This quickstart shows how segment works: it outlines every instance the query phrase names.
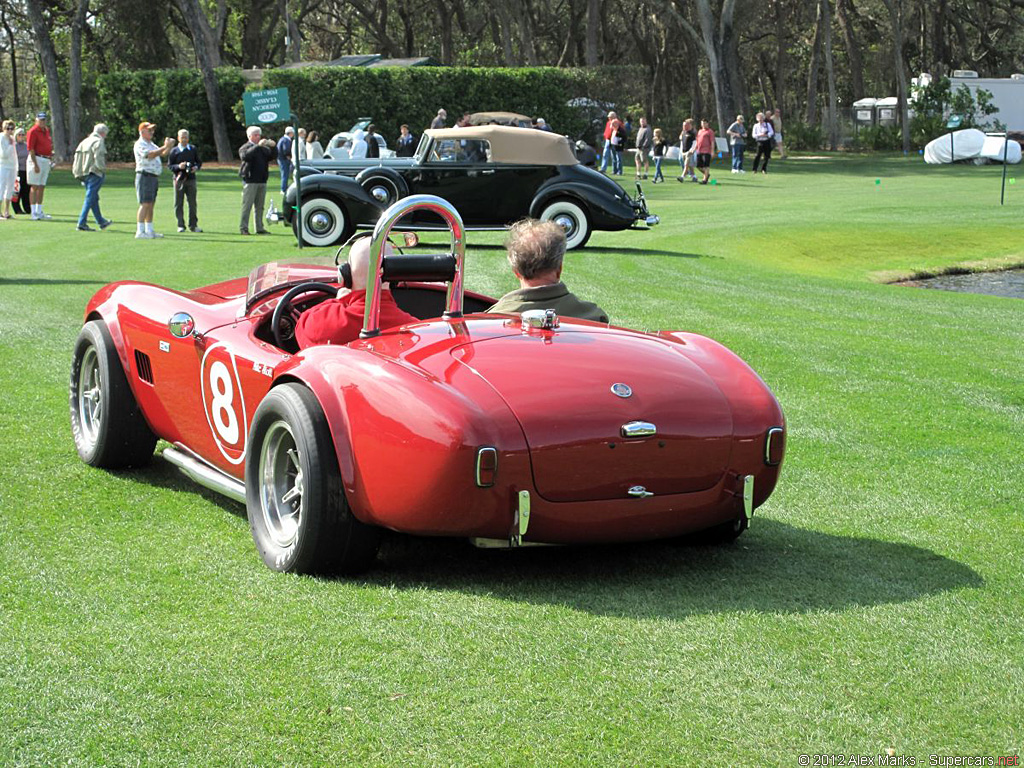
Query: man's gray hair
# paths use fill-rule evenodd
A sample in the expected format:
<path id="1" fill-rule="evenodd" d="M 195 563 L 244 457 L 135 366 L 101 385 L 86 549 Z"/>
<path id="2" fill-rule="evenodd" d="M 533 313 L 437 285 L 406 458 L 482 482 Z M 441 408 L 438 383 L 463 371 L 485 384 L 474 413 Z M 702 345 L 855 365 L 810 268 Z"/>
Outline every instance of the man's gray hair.
<path id="1" fill-rule="evenodd" d="M 254 133 L 262 134 L 262 129 L 258 126 L 248 126 L 246 130 L 246 137 L 251 137 Z"/>
<path id="2" fill-rule="evenodd" d="M 516 273 L 527 280 L 561 268 L 566 248 L 566 237 L 562 227 L 552 221 L 541 221 L 534 219 L 524 219 L 517 222 L 510 227 L 506 244 L 508 261 Z"/>
<path id="3" fill-rule="evenodd" d="M 93 133 L 100 136 L 106 136 L 109 130 L 107 124 L 99 123 L 94 125 Z"/>

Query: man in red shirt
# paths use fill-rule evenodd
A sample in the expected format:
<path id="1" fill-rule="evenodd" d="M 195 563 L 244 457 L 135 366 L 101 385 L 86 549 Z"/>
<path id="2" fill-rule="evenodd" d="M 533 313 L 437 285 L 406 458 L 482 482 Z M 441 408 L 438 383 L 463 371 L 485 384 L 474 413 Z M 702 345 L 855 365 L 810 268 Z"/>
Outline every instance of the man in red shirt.
<path id="1" fill-rule="evenodd" d="M 351 246 L 348 260 L 352 273 L 352 290 L 341 288 L 337 298 L 328 300 L 306 311 L 300 316 L 295 333 L 300 348 L 325 344 L 346 344 L 357 339 L 363 326 L 365 312 L 371 238 L 367 236 L 359 239 Z M 416 322 L 417 318 L 400 309 L 386 283 L 382 284 L 378 324 L 380 329 Z M 385 244 L 385 255 L 392 255 L 391 245 Z"/>
<path id="2" fill-rule="evenodd" d="M 27 171 L 27 179 L 30 189 L 31 219 L 36 220 L 48 220 L 53 217 L 43 212 L 43 200 L 45 188 L 52 165 L 53 143 L 51 136 L 46 124 L 47 112 L 39 112 L 36 116 L 35 124 L 27 132 L 27 146 L 29 153 Z"/>
<path id="3" fill-rule="evenodd" d="M 710 169 L 711 159 L 715 146 L 715 136 L 714 132 L 710 127 L 709 123 L 706 119 L 701 121 L 701 128 L 697 135 L 695 143 L 695 150 L 697 158 L 697 169 L 703 173 L 703 179 L 699 182 L 702 184 L 707 184 L 710 177 Z"/>
<path id="4" fill-rule="evenodd" d="M 608 113 L 607 121 L 603 132 L 604 144 L 601 159 L 601 164 L 598 170 L 604 174 L 609 163 L 613 166 L 614 173 L 616 164 L 616 157 L 621 158 L 621 155 L 616 155 L 613 147 L 616 140 L 618 130 L 622 125 L 618 118 L 616 113 L 613 111 Z M 621 175 L 621 166 L 617 172 Z"/>

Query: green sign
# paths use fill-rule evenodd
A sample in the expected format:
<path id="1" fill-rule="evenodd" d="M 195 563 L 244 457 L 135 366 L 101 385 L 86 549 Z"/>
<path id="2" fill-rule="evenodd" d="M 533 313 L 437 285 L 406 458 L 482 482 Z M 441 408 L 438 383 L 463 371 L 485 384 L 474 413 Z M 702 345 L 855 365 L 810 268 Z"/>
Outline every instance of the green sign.
<path id="1" fill-rule="evenodd" d="M 246 123 L 250 125 L 262 125 L 289 121 L 291 113 L 287 87 L 257 91 L 244 91 L 243 99 Z"/>
<path id="2" fill-rule="evenodd" d="M 950 129 L 954 129 L 959 128 L 962 122 L 962 116 L 958 115 L 950 115 L 946 127 Z"/>

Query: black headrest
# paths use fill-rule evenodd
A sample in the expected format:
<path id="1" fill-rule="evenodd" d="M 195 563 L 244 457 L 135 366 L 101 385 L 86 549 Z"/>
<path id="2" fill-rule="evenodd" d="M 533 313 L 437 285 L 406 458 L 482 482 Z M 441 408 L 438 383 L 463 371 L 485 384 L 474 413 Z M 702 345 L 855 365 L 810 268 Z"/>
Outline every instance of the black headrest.
<path id="1" fill-rule="evenodd" d="M 454 255 L 450 254 L 424 254 L 394 255 L 383 257 L 383 278 L 384 282 L 406 281 L 447 282 L 454 279 L 456 266 L 456 260 Z"/>

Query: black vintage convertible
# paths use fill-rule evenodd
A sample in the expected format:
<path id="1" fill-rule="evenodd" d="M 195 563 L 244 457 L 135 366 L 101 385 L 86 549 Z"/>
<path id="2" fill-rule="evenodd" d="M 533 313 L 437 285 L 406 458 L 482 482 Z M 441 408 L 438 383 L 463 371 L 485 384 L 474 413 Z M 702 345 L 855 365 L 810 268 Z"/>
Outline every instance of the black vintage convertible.
<path id="1" fill-rule="evenodd" d="M 461 212 L 467 230 L 501 229 L 526 216 L 558 222 L 566 231 L 568 248 L 583 247 L 594 230 L 621 230 L 641 224 L 651 226 L 658 223 L 658 217 L 649 214 L 640 186 L 634 199 L 614 181 L 578 162 L 569 141 L 564 136 L 536 130 L 491 125 L 425 131 L 413 158 L 397 158 L 311 161 L 302 163 L 301 200 L 303 242 L 312 246 L 331 246 L 347 240 L 355 229 L 372 229 L 383 211 L 397 200 L 413 194 L 431 194 L 448 201 Z M 298 228 L 295 184 L 288 191 L 281 211 L 272 207 L 266 218 Z M 428 213 L 404 223 L 410 229 L 444 228 L 442 221 L 432 222 Z"/>

